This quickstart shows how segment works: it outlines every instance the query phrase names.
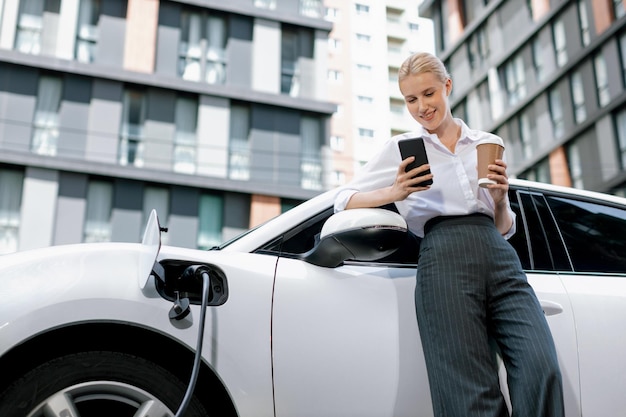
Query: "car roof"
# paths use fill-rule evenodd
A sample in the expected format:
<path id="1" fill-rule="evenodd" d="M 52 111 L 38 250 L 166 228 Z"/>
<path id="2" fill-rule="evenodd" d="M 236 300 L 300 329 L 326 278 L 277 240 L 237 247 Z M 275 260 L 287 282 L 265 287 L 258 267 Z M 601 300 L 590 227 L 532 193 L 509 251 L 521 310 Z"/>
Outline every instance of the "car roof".
<path id="1" fill-rule="evenodd" d="M 566 194 L 575 197 L 581 197 L 585 198 L 605 201 L 621 205 L 626 205 L 626 198 L 600 192 L 581 189 L 570 187 L 551 184 L 527 180 L 510 178 L 509 181 L 511 186 L 518 188 L 524 188 L 532 190 L 553 192 L 551 193 Z"/>

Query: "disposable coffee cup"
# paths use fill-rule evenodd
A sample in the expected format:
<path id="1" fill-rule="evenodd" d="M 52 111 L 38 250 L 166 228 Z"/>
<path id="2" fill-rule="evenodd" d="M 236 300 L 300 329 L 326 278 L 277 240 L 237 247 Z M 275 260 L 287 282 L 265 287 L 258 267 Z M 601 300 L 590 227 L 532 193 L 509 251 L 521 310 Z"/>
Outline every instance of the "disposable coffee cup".
<path id="1" fill-rule="evenodd" d="M 494 164 L 496 159 L 502 159 L 504 148 L 503 143 L 495 139 L 488 139 L 480 142 L 476 147 L 477 151 L 478 186 L 485 188 L 490 184 L 496 184 L 496 182 L 487 178 L 487 175 L 495 172 L 488 169 L 489 164 Z"/>

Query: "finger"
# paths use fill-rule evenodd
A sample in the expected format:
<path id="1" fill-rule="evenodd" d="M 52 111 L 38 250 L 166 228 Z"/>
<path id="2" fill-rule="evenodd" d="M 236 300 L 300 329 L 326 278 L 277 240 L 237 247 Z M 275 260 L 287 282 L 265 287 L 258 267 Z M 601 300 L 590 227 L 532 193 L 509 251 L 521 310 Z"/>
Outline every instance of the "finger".
<path id="1" fill-rule="evenodd" d="M 398 168 L 398 175 L 403 174 L 406 172 L 406 169 L 410 163 L 412 163 L 415 159 L 414 155 L 402 160 Z"/>

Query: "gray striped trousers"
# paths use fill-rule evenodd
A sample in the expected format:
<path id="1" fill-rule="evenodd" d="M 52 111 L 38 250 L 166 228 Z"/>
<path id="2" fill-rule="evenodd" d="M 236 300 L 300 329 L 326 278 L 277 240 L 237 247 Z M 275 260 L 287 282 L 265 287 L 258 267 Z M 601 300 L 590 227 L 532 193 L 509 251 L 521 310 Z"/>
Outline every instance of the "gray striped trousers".
<path id="1" fill-rule="evenodd" d="M 502 417 L 510 415 L 500 389 L 494 350 L 494 341 L 505 364 L 513 416 L 522 417 L 563 417 L 562 382 L 554 343 L 544 315 L 534 291 L 528 283 L 515 250 L 502 238 L 490 217 L 483 215 L 441 217 L 428 223 L 420 249 L 415 296 L 417 318 L 427 367 L 435 417 Z"/>

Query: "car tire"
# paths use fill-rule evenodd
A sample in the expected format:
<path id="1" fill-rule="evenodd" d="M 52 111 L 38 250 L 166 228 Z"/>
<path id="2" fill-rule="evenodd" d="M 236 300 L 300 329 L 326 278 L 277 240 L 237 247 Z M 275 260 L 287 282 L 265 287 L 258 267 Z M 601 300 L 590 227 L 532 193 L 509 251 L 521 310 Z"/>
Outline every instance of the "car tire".
<path id="1" fill-rule="evenodd" d="M 83 417 L 131 417 L 138 414 L 154 417 L 173 417 L 184 397 L 187 384 L 159 365 L 136 356 L 118 352 L 98 351 L 90 351 L 72 354 L 51 360 L 33 369 L 11 385 L 0 396 L 0 417 L 41 417 L 49 415 L 73 417 L 79 415 Z M 196 398 L 192 398 L 184 417 L 204 417 L 208 416 L 204 408 Z"/>

